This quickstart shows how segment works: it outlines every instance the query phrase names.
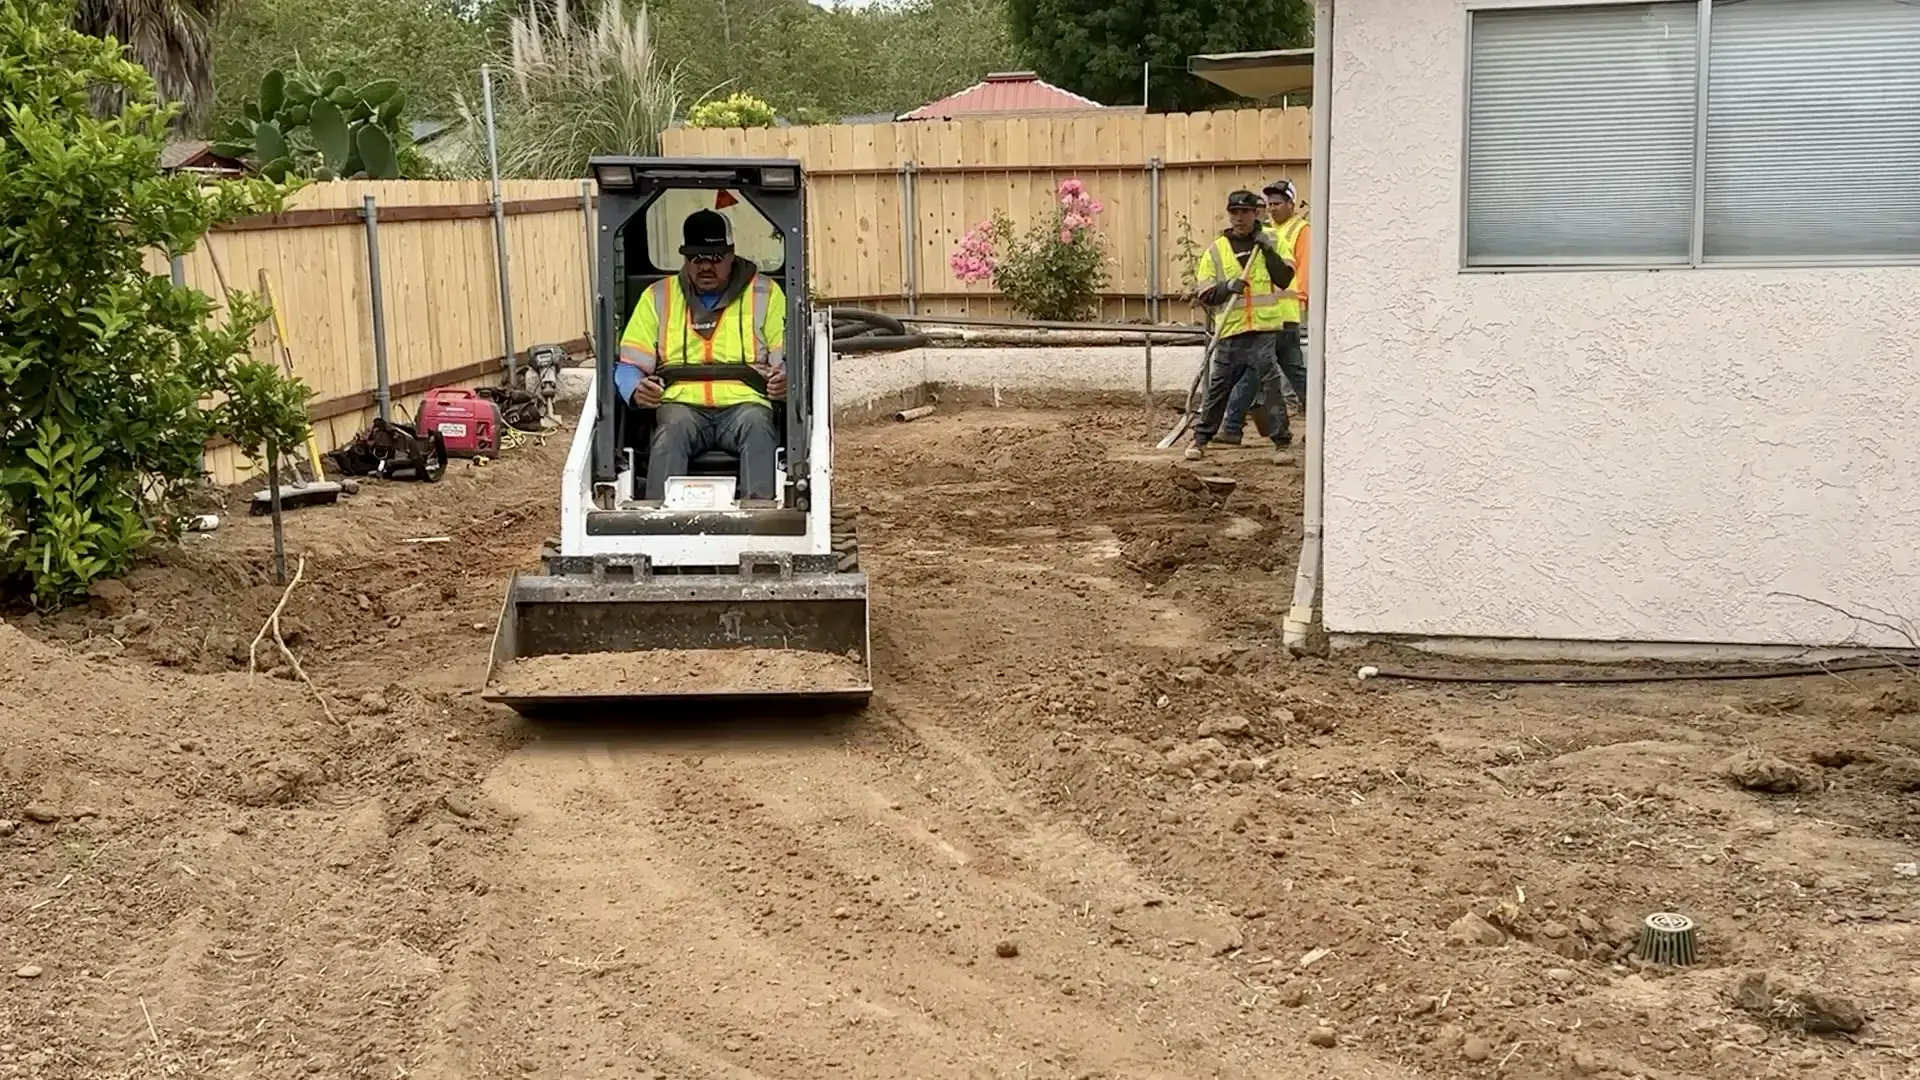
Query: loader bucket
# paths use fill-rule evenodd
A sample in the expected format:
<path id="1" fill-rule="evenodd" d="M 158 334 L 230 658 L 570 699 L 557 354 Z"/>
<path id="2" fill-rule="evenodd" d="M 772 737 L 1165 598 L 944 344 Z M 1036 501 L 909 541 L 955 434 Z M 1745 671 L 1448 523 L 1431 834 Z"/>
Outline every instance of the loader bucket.
<path id="1" fill-rule="evenodd" d="M 866 703 L 872 691 L 866 575 L 859 573 L 818 573 L 763 580 L 736 574 L 671 575 L 624 579 L 575 575 L 516 575 L 510 584 L 496 632 L 483 698 L 525 714 L 679 701 Z"/>

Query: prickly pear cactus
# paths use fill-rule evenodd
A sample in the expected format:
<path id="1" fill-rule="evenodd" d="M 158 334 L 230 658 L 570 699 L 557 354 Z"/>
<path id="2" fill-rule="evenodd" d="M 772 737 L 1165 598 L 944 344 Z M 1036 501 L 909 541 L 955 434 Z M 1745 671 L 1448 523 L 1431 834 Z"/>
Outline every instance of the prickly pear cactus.
<path id="1" fill-rule="evenodd" d="M 402 176 L 400 157 L 411 144 L 403 119 L 406 95 L 396 81 L 382 78 L 354 88 L 337 69 L 318 76 L 303 72 L 289 73 L 276 69 L 264 76 L 258 96 L 243 105 L 242 116 L 228 123 L 212 149 L 221 155 L 245 160 L 261 173 L 277 181 L 296 175 L 323 180 L 359 178 L 396 179 Z"/>

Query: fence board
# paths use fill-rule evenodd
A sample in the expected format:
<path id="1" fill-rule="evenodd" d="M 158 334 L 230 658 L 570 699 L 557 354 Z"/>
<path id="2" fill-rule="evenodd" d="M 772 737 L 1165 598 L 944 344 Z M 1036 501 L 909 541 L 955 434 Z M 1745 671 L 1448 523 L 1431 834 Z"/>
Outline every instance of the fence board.
<path id="1" fill-rule="evenodd" d="M 1122 113 L 756 129 L 671 129 L 663 134 L 663 152 L 673 156 L 797 157 L 809 170 L 810 277 L 817 296 L 883 310 L 997 316 L 1015 314 L 989 283 L 966 285 L 952 276 L 947 257 L 967 230 L 999 209 L 1023 230 L 1052 212 L 1058 182 L 1077 175 L 1106 207 L 1100 223 L 1109 256 L 1109 277 L 1102 318 L 1118 320 L 1147 318 L 1149 297 L 1176 295 L 1185 270 L 1179 239 L 1203 243 L 1221 226 L 1226 193 L 1282 177 L 1292 179 L 1303 194 L 1309 189 L 1309 110 L 1296 108 L 1177 114 Z M 1150 158 L 1162 163 L 1158 245 L 1149 243 Z M 903 220 L 906 183 L 912 183 L 914 219 L 910 229 Z M 1162 318 L 1185 317 L 1162 303 Z"/>

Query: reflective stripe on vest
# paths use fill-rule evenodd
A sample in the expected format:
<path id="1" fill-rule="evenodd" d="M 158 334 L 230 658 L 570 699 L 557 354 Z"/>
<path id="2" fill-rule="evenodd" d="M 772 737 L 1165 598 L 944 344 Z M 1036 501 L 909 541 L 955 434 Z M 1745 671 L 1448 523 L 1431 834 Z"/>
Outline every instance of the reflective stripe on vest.
<path id="1" fill-rule="evenodd" d="M 1281 304 L 1284 298 L 1283 291 L 1275 287 L 1265 265 L 1265 259 L 1256 245 L 1247 262 L 1245 274 L 1247 292 L 1229 299 L 1216 317 L 1215 332 L 1219 338 L 1255 331 L 1278 331 L 1283 323 Z M 1210 252 L 1210 264 L 1217 281 L 1229 280 L 1228 264 L 1238 270 L 1241 260 L 1234 254 L 1230 240 L 1224 235 L 1217 238 Z"/>
<path id="2" fill-rule="evenodd" d="M 1298 235 L 1308 225 L 1304 215 L 1297 213 L 1275 229 L 1277 249 L 1290 260 L 1295 252 Z M 1280 304 L 1283 323 L 1300 323 L 1304 321 L 1301 301 L 1296 295 L 1283 298 Z M 1296 266 L 1296 275 L 1300 269 Z"/>
<path id="3" fill-rule="evenodd" d="M 710 335 L 703 337 L 693 327 L 693 308 L 684 293 L 678 275 L 663 280 L 653 292 L 658 327 L 656 340 L 660 365 L 705 365 L 734 363 L 783 366 L 783 355 L 778 361 L 766 346 L 765 321 L 770 309 L 773 283 L 766 275 L 756 272 L 744 306 L 737 299 L 719 310 Z M 746 403 L 770 404 L 765 396 L 746 383 L 735 380 L 687 380 L 670 383 L 661 400 L 720 409 Z M 670 351 L 676 336 L 669 328 L 679 329 L 678 340 L 688 346 L 699 341 L 699 356 Z M 742 306 L 747 307 L 748 326 L 744 334 L 739 324 Z M 727 349 L 734 345 L 745 346 L 741 351 Z"/>

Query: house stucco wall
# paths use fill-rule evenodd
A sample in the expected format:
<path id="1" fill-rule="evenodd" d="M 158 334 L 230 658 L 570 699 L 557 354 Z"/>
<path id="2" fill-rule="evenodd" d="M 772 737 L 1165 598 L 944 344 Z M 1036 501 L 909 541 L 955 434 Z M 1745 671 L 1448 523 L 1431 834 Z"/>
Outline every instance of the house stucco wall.
<path id="1" fill-rule="evenodd" d="M 1899 634 L 1872 628 L 1783 593 L 1920 620 L 1920 268 L 1461 273 L 1460 254 L 1466 5 L 1458 0 L 1337 0 L 1329 216 L 1324 624 L 1333 633 L 1759 644 L 1907 644 Z M 1781 213 L 1797 198 L 1820 198 L 1817 162 L 1782 178 Z M 1593 176 L 1593 198 L 1604 205 L 1613 176 Z"/>

